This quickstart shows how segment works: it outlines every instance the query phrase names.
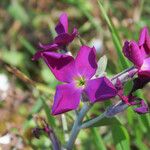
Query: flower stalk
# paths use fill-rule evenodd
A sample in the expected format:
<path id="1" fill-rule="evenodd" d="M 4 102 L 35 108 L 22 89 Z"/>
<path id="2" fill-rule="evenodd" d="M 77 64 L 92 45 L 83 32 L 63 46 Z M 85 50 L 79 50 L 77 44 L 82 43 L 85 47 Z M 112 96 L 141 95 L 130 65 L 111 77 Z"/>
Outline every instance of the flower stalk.
<path id="1" fill-rule="evenodd" d="M 83 119 L 92 106 L 92 104 L 87 104 L 89 103 L 85 102 L 84 105 L 80 111 L 75 121 L 72 129 L 71 132 L 69 140 L 66 146 L 66 148 L 67 150 L 71 150 L 78 135 L 80 131 L 80 127 L 82 124 Z"/>
<path id="2" fill-rule="evenodd" d="M 88 111 L 91 109 L 92 105 L 92 104 L 86 102 L 82 108 L 81 109 L 75 121 L 72 129 L 71 132 L 69 140 L 67 143 L 66 148 L 67 150 L 71 150 L 72 149 L 76 139 L 81 129 L 87 128 L 98 122 L 104 118 L 106 117 L 109 118 L 114 116 L 118 113 L 123 111 L 129 106 L 127 105 L 121 101 L 120 101 L 115 105 L 111 106 L 105 110 L 102 114 L 95 118 L 91 119 L 92 120 L 85 122 L 87 123 L 82 123 L 83 120 Z M 124 83 L 128 80 L 132 78 L 135 73 L 136 75 L 137 69 L 135 67 L 131 67 L 114 76 L 111 80 L 114 85 L 116 84 L 118 78 L 122 83 Z"/>

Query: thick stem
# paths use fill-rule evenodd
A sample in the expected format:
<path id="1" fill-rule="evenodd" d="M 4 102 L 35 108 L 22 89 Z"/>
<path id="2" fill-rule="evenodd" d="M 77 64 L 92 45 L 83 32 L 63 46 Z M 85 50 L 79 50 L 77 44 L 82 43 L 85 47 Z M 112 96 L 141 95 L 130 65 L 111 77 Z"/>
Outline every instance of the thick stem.
<path id="1" fill-rule="evenodd" d="M 77 117 L 75 121 L 72 129 L 71 132 L 69 140 L 66 146 L 66 148 L 67 150 L 71 150 L 73 147 L 75 141 L 80 130 L 80 126 L 84 117 L 89 110 L 92 106 L 92 104 L 89 104 L 85 102 L 84 105 L 80 111 L 78 116 Z"/>

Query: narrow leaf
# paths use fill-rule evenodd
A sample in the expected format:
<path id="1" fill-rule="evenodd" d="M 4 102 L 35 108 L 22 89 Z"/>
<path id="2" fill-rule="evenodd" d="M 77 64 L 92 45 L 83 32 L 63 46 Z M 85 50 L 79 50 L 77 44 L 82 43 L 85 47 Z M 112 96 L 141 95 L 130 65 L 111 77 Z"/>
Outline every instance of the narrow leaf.
<path id="1" fill-rule="evenodd" d="M 35 49 L 30 43 L 27 39 L 22 36 L 18 36 L 20 37 L 18 38 L 21 44 L 28 50 L 31 55 L 35 54 Z"/>
<path id="2" fill-rule="evenodd" d="M 115 47 L 120 61 L 119 62 L 121 68 L 124 69 L 128 67 L 129 67 L 129 63 L 125 60 L 125 58 L 122 53 L 122 50 L 121 41 L 119 37 L 119 35 L 113 24 L 111 20 L 108 16 L 105 10 L 105 9 L 102 4 L 100 0 L 98 0 L 99 7 L 103 15 L 103 16 L 107 23 L 112 36 L 113 42 Z"/>
<path id="3" fill-rule="evenodd" d="M 55 118 L 51 115 L 51 111 L 50 111 L 49 107 L 45 101 L 45 98 L 43 97 L 41 97 L 41 99 L 43 103 L 43 107 L 47 117 L 49 124 L 53 126 L 54 128 L 55 126 Z"/>
<path id="4" fill-rule="evenodd" d="M 28 17 L 27 13 L 24 8 L 17 0 L 13 0 L 11 4 L 9 5 L 8 10 L 8 11 L 12 17 L 13 17 L 17 20 L 18 20 L 23 24 L 27 24 L 29 21 L 29 15 Z"/>
<path id="5" fill-rule="evenodd" d="M 112 135 L 114 143 L 116 147 L 116 150 L 130 150 L 130 145 L 128 132 L 127 132 L 126 128 L 121 125 L 114 125 L 111 127 L 112 131 Z"/>
<path id="6" fill-rule="evenodd" d="M 100 134 L 101 133 L 99 133 L 97 128 L 91 128 L 91 130 L 94 140 L 95 145 L 96 143 L 97 150 L 107 150 L 105 145 Z"/>

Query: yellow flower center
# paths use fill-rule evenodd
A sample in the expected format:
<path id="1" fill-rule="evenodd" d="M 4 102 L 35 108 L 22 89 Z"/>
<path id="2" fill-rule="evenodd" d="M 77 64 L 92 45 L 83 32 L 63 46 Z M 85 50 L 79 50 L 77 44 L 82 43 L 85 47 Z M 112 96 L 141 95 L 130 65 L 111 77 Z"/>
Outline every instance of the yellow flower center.
<path id="1" fill-rule="evenodd" d="M 86 83 L 86 79 L 85 78 L 81 76 L 82 77 L 79 77 L 75 78 L 75 81 L 76 87 L 80 88 L 84 88 Z"/>

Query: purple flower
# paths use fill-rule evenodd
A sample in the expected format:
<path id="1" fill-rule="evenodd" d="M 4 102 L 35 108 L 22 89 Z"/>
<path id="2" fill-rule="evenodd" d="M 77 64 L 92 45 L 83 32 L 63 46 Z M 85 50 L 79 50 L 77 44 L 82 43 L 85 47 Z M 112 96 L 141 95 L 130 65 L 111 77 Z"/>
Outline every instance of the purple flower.
<path id="1" fill-rule="evenodd" d="M 73 41 L 76 36 L 77 36 L 78 32 L 76 28 L 74 28 L 72 33 L 69 33 L 68 30 L 68 17 L 66 13 L 62 13 L 59 19 L 59 21 L 55 28 L 56 32 L 57 32 L 57 36 L 55 37 L 53 42 L 48 44 L 43 45 L 43 44 L 40 43 L 39 46 L 41 50 L 37 51 L 33 58 L 33 60 L 36 60 L 40 58 L 42 53 L 44 52 L 53 51 L 57 51 L 55 50 L 61 49 L 65 50 L 67 45 Z"/>
<path id="2" fill-rule="evenodd" d="M 144 27 L 141 31 L 140 35 L 139 40 L 138 42 L 132 41 L 129 42 L 127 41 L 124 43 L 123 52 L 126 57 L 132 62 L 134 63 L 134 64 L 138 69 L 138 74 L 141 78 L 143 76 L 150 77 L 150 56 L 149 58 L 150 54 L 150 38 L 147 27 Z"/>
<path id="3" fill-rule="evenodd" d="M 149 110 L 148 105 L 143 101 L 145 100 L 141 100 L 139 104 L 141 105 L 133 110 L 139 114 L 144 114 L 149 112 Z"/>
<path id="4" fill-rule="evenodd" d="M 76 36 L 77 36 L 78 32 L 76 28 L 74 28 L 72 33 L 70 34 L 68 31 L 68 17 L 66 13 L 63 13 L 60 17 L 59 22 L 56 26 L 55 29 L 58 35 L 59 36 L 55 37 L 54 42 L 55 43 L 59 45 L 60 46 L 65 46 L 72 42 Z"/>
<path id="5" fill-rule="evenodd" d="M 137 90 L 139 88 L 141 88 L 141 86 L 144 86 L 143 83 L 138 84 L 136 81 L 133 83 L 137 85 L 134 85 L 133 88 L 130 93 L 126 96 L 124 95 L 123 86 L 120 80 L 118 78 L 117 81 L 116 85 L 115 85 L 118 92 L 117 93 L 117 94 L 121 99 L 123 103 L 128 105 L 131 106 L 136 106 L 138 107 L 134 108 L 134 111 L 139 114 L 144 114 L 149 112 L 148 105 L 144 102 L 145 101 L 135 96 L 133 96 L 133 92 Z"/>
<path id="6" fill-rule="evenodd" d="M 71 56 L 63 54 L 51 52 L 44 52 L 42 53 L 42 57 L 56 78 L 57 79 L 62 82 L 66 82 L 63 84 L 57 86 L 55 95 L 54 99 L 54 103 L 52 109 L 52 114 L 55 115 L 63 113 L 72 110 L 76 109 L 78 107 L 80 100 L 82 94 L 87 96 L 91 103 L 93 103 L 99 101 L 103 101 L 113 97 L 116 95 L 116 90 L 112 83 L 105 77 L 98 78 L 94 79 L 91 79 L 94 75 L 96 71 L 97 67 L 96 56 L 96 52 L 95 47 L 91 48 L 87 46 L 82 46 L 79 51 L 75 59 Z"/>

